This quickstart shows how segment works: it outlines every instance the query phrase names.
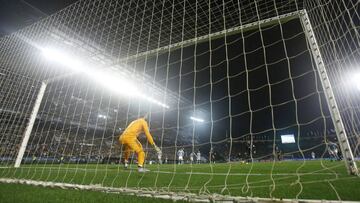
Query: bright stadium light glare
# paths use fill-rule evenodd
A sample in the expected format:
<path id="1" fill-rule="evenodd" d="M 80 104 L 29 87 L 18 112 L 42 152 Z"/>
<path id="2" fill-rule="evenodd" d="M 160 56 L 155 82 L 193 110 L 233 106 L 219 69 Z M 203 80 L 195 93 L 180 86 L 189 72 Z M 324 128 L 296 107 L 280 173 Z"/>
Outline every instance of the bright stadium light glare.
<path id="1" fill-rule="evenodd" d="M 170 107 L 167 105 L 161 102 L 160 102 L 153 98 L 149 97 L 148 97 L 145 95 L 141 95 L 141 97 L 142 97 L 149 101 L 165 108 L 169 109 Z"/>
<path id="2" fill-rule="evenodd" d="M 80 60 L 75 57 L 77 56 L 72 56 L 62 51 L 56 49 L 50 48 L 42 48 L 41 50 L 43 55 L 50 61 L 55 62 L 72 69 L 76 71 L 80 71 L 89 76 L 97 83 L 114 92 L 125 96 L 143 98 L 143 99 L 167 109 L 171 107 L 155 99 L 148 96 L 140 91 L 137 86 L 124 77 L 119 77 L 119 75 L 115 75 L 109 72 L 95 70 L 94 68 L 91 68 L 91 65 L 84 63 Z"/>
<path id="3" fill-rule="evenodd" d="M 191 116 L 190 119 L 194 121 L 203 123 L 205 121 L 203 119 L 199 118 L 198 118 Z"/>
<path id="4" fill-rule="evenodd" d="M 117 77 L 104 72 L 96 71 L 89 71 L 88 74 L 89 75 L 98 83 L 110 90 L 119 94 L 132 97 L 137 97 L 141 94 L 137 87 L 129 81 L 124 78 L 119 78 Z"/>
<path id="5" fill-rule="evenodd" d="M 107 117 L 107 116 L 99 114 L 98 117 L 101 118 L 106 119 Z"/>
<path id="6" fill-rule="evenodd" d="M 63 65 L 69 68 L 71 68 L 75 70 L 80 70 L 83 68 L 83 64 L 81 61 L 77 60 L 63 52 L 55 49 L 49 48 L 43 48 L 42 51 L 43 55 L 49 60 Z"/>
<path id="7" fill-rule="evenodd" d="M 352 81 L 356 88 L 360 91 L 360 73 L 356 73 L 358 74 L 353 75 Z"/>

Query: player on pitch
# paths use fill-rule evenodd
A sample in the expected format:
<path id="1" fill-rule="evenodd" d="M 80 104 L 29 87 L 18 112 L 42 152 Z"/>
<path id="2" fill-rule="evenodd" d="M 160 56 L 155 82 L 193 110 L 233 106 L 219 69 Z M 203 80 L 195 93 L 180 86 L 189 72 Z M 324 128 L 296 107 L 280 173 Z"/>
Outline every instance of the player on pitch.
<path id="1" fill-rule="evenodd" d="M 158 155 L 161 155 L 161 151 L 159 147 L 157 147 L 153 140 L 151 133 L 150 135 L 148 124 L 146 120 L 147 120 L 147 114 L 143 117 L 138 119 L 131 122 L 125 130 L 120 136 L 119 138 L 119 142 L 123 145 L 124 156 L 124 160 L 125 168 L 129 167 L 128 166 L 128 160 L 130 155 L 133 151 L 137 154 L 138 158 L 138 172 L 146 172 L 150 170 L 144 168 L 145 154 L 145 153 L 141 144 L 137 138 L 141 133 L 145 133 L 146 136 L 149 143 L 149 144 L 153 146 Z"/>

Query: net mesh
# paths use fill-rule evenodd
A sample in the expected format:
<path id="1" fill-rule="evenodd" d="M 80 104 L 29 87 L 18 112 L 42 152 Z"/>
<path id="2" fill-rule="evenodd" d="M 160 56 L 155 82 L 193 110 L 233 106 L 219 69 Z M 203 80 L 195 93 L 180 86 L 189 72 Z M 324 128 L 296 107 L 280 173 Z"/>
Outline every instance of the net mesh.
<path id="1" fill-rule="evenodd" d="M 354 176 L 349 176 L 342 160 L 341 149 L 328 105 L 316 59 L 313 55 L 314 45 L 309 42 L 303 20 L 306 12 L 318 43 L 315 49 L 319 49 L 332 86 L 353 156 L 359 158 L 359 116 L 360 76 L 358 72 L 360 43 L 359 28 L 359 2 L 355 0 L 315 1 L 256 0 L 250 1 L 229 0 L 217 1 L 145 1 L 81 0 L 57 13 L 0 40 L 0 116 L 0 178 L 6 178 L 136 189 L 160 192 L 167 191 L 254 197 L 356 200 L 360 197 L 344 193 L 344 184 L 355 188 L 359 180 Z M 148 122 L 152 136 L 163 153 L 159 158 L 143 136 L 138 137 L 146 153 L 146 168 L 151 169 L 149 173 L 139 174 L 136 169 L 137 155 L 132 153 L 130 168 L 125 171 L 122 160 L 125 151 L 118 141 L 120 135 L 132 121 L 145 115 L 149 117 Z M 25 144 L 21 167 L 13 168 L 28 130 L 30 139 Z M 183 151 L 184 161 L 179 161 L 179 151 Z M 42 103 L 35 109 L 37 101 Z"/>

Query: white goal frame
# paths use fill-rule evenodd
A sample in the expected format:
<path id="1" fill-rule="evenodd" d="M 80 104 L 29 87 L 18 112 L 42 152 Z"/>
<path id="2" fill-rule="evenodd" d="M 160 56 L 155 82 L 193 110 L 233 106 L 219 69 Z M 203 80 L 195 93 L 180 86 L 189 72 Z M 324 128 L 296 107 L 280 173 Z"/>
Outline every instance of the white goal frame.
<path id="1" fill-rule="evenodd" d="M 349 174 L 358 175 L 358 169 L 349 144 L 344 126 L 338 107 L 320 51 L 310 22 L 306 9 L 277 16 L 224 30 L 177 43 L 149 51 L 141 53 L 114 61 L 115 64 L 131 60 L 136 60 L 146 56 L 150 56 L 193 45 L 193 44 L 234 34 L 249 31 L 263 26 L 267 26 L 281 22 L 286 22 L 290 20 L 299 18 L 303 28 L 307 42 L 311 49 L 312 56 L 315 62 L 316 68 L 319 74 L 329 110 L 330 110 L 333 123 L 335 127 L 337 136 L 341 150 L 345 160 L 345 164 Z M 180 194 L 168 192 L 164 193 L 156 191 L 152 192 L 141 190 L 136 190 L 120 188 L 113 188 L 89 185 L 81 185 L 28 180 L 10 179 L 0 179 L 0 182 L 13 183 L 20 183 L 33 185 L 37 185 L 66 188 L 73 188 L 89 190 L 96 190 L 108 192 L 117 192 L 133 194 L 141 196 L 146 196 L 177 200 L 182 199 L 197 202 L 213 202 L 218 201 L 237 202 L 254 201 L 267 202 L 277 200 L 272 198 L 260 198 L 236 197 L 220 195 L 207 195 L 201 196 L 186 193 Z M 20 167 L 29 139 L 42 99 L 46 89 L 46 85 L 52 81 L 50 80 L 42 83 L 28 123 L 22 139 L 21 144 L 15 163 L 14 167 Z M 316 200 L 303 200 L 306 202 L 319 202 Z M 286 200 L 282 199 L 283 202 L 292 202 L 295 200 Z"/>

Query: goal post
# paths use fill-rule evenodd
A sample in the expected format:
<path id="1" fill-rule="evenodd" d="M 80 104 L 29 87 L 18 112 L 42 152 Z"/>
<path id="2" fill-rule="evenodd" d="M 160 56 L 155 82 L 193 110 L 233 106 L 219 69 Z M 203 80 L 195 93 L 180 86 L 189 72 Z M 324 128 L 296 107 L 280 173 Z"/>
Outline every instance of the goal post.
<path id="1" fill-rule="evenodd" d="M 26 126 L 25 131 L 23 135 L 22 139 L 15 162 L 14 167 L 16 168 L 20 167 L 25 151 L 27 147 L 30 136 L 39 110 L 47 85 L 45 82 L 42 82 L 38 93 L 28 122 Z"/>
<path id="2" fill-rule="evenodd" d="M 318 73 L 325 94 L 326 100 L 329 110 L 331 114 L 332 121 L 336 131 L 336 135 L 339 142 L 340 147 L 342 154 L 344 157 L 345 164 L 349 174 L 355 175 L 359 175 L 359 173 L 356 162 L 353 155 L 352 150 L 349 143 L 348 138 L 338 106 L 336 100 L 335 96 L 332 89 L 329 77 L 326 70 L 325 64 L 322 58 L 318 44 L 310 21 L 306 10 L 302 10 L 299 14 L 299 17 L 308 43 L 311 49 L 311 51 Z"/>

